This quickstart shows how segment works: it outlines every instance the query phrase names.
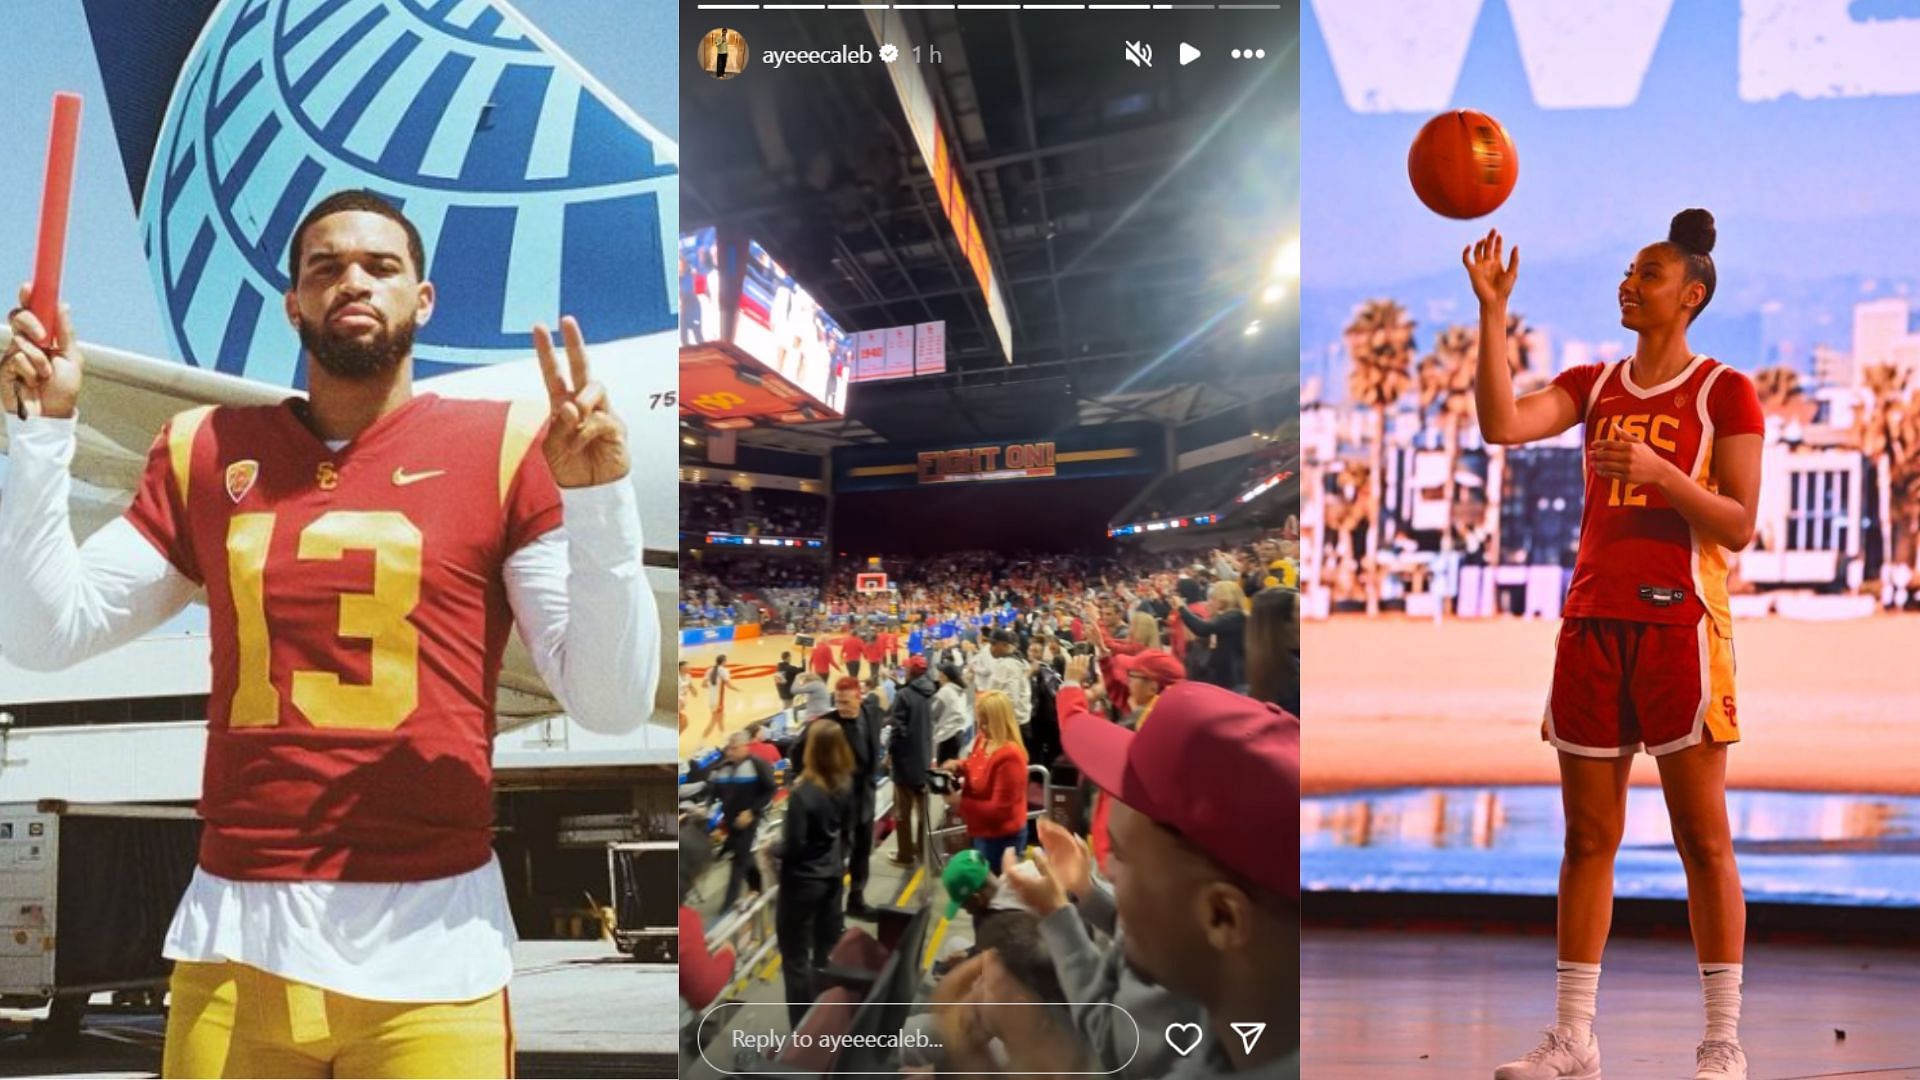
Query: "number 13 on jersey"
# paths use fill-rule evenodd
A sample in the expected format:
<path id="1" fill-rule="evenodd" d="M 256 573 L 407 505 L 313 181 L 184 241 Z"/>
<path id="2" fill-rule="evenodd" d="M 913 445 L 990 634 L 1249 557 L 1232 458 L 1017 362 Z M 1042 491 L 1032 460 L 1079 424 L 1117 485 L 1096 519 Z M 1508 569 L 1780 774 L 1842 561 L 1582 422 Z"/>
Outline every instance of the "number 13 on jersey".
<path id="1" fill-rule="evenodd" d="M 337 633 L 342 637 L 364 639 L 371 644 L 370 680 L 364 685 L 345 683 L 336 672 L 304 670 L 292 672 L 291 703 L 317 728 L 393 730 L 416 710 L 419 693 L 419 634 L 409 618 L 419 603 L 423 565 L 423 539 L 420 530 L 401 513 L 332 511 L 314 520 L 299 534 L 298 560 L 339 560 L 349 550 L 367 550 L 375 555 L 372 592 L 341 594 Z M 229 717 L 230 728 L 275 727 L 280 720 L 280 693 L 271 680 L 271 641 L 265 601 L 268 560 L 278 516 L 272 513 L 236 514 L 229 523 L 227 556 L 237 626 L 238 682 Z"/>

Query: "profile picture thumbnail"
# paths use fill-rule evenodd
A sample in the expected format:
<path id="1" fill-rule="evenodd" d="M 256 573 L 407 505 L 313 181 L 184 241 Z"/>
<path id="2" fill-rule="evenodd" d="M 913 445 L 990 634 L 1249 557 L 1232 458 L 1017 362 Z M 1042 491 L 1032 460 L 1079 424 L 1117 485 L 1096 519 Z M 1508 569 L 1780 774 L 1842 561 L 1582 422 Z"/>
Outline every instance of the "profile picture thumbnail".
<path id="1" fill-rule="evenodd" d="M 711 30 L 702 37 L 698 52 L 699 68 L 718 79 L 729 79 L 740 74 L 746 66 L 749 55 L 746 39 L 739 31 L 722 27 Z"/>

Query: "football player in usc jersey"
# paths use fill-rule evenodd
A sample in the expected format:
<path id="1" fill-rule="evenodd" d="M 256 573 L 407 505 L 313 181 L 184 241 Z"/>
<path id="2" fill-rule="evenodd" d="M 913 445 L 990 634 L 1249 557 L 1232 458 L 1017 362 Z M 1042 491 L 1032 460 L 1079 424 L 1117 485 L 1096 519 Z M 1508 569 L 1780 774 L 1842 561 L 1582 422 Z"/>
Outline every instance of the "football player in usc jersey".
<path id="1" fill-rule="evenodd" d="M 1635 754 L 1644 748 L 1656 762 L 1687 884 L 1689 911 L 1706 1004 L 1706 1033 L 1696 1052 L 1699 1080 L 1746 1077 L 1747 1066 L 1737 1033 L 1746 910 L 1724 802 L 1727 747 L 1738 739 L 1726 553 L 1746 548 L 1753 534 L 1761 470 L 1763 419 L 1752 383 L 1739 372 L 1689 350 L 1686 330 L 1715 292 L 1712 215 L 1693 208 L 1674 217 L 1668 239 L 1638 251 L 1617 291 L 1621 323 L 1638 334 L 1631 358 L 1568 369 L 1549 386 L 1515 399 L 1506 353 L 1507 305 L 1519 269 L 1518 249 L 1503 259 L 1504 239 L 1495 231 L 1461 254 L 1481 309 L 1476 401 L 1482 434 L 1490 444 L 1525 444 L 1583 425 L 1587 466 L 1579 551 L 1564 614 L 1543 734 L 1557 748 L 1567 824 L 1559 893 L 1556 1023 L 1535 1051 L 1496 1070 L 1496 1080 L 1554 1080 L 1600 1076 L 1599 1047 L 1592 1031 L 1601 957 L 1610 927 L 1615 854 L 1623 833 L 1629 772 Z"/>
<path id="2" fill-rule="evenodd" d="M 650 711 L 659 645 L 653 598 L 641 575 L 641 540 L 623 426 L 590 373 L 579 326 L 563 320 L 564 362 L 544 326 L 531 334 L 548 389 L 545 404 L 445 400 L 413 387 L 412 339 L 435 309 L 419 232 L 397 209 L 372 193 L 348 191 L 321 200 L 292 234 L 285 312 L 302 341 L 309 395 L 266 407 L 199 408 L 177 415 L 160 433 L 128 513 L 76 547 L 66 503 L 84 361 L 64 309 L 49 348 L 33 315 L 16 308 L 0 373 L 13 463 L 0 513 L 0 545 L 16 578 L 0 611 L 0 650 L 22 667 L 56 669 L 129 640 L 165 622 L 203 588 L 210 615 L 212 667 L 199 865 L 168 934 L 164 953 L 175 962 L 164 1062 L 167 1076 L 510 1076 L 514 1065 L 507 995 L 514 930 L 492 845 L 491 751 L 496 683 L 510 629 L 517 623 L 544 678 L 577 723 L 602 732 L 628 732 Z"/>

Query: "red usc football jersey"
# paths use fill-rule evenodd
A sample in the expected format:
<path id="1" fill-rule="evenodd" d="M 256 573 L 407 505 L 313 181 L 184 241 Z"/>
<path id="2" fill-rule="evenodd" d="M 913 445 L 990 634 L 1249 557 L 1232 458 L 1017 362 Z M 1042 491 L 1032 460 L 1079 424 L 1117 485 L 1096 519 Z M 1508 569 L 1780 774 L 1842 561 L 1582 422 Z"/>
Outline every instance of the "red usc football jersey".
<path id="1" fill-rule="evenodd" d="M 266 407 L 197 409 L 175 416 L 156 441 L 128 518 L 182 574 L 205 586 L 211 617 L 212 671 L 208 746 L 203 779 L 201 865 L 212 873 L 235 880 L 419 881 L 471 871 L 489 859 L 492 812 L 490 756 L 497 677 L 512 621 L 503 576 L 508 555 L 561 523 L 559 492 L 537 444 L 547 412 L 540 404 L 443 400 L 428 393 L 383 417 L 342 450 L 332 451 L 301 421 L 304 401 Z"/>
<path id="2" fill-rule="evenodd" d="M 1587 470 L 1578 556 L 1564 615 L 1691 626 L 1709 612 L 1723 631 L 1730 634 L 1726 552 L 1720 546 L 1698 535 L 1657 489 L 1606 478 Z M 1602 438 L 1639 438 L 1706 488 L 1712 489 L 1712 451 L 1715 438 L 1764 432 L 1764 421 L 1753 385 L 1744 375 L 1708 357 L 1696 356 L 1683 373 L 1655 388 L 1640 388 L 1632 382 L 1630 360 L 1579 366 L 1563 372 L 1553 381 L 1577 403 L 1588 447 Z"/>

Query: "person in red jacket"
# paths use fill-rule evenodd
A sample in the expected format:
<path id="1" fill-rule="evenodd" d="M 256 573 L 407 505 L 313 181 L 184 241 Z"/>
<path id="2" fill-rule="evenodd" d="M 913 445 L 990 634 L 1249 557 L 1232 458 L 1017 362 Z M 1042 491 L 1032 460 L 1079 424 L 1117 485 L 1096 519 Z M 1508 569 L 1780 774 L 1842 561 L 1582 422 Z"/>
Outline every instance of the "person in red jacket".
<path id="1" fill-rule="evenodd" d="M 810 666 L 813 672 L 824 680 L 829 677 L 834 667 L 834 642 L 830 639 L 822 637 L 816 640 L 810 658 Z"/>
<path id="2" fill-rule="evenodd" d="M 748 747 L 749 753 L 776 766 L 783 758 L 781 751 L 769 740 L 769 731 L 766 724 L 754 724 L 750 730 L 751 740 Z"/>
<path id="3" fill-rule="evenodd" d="M 731 945 L 724 945 L 717 951 L 709 951 L 704 928 L 698 912 L 683 903 L 679 908 L 678 922 L 680 945 L 678 967 L 680 994 L 694 1012 L 703 1011 L 719 997 L 732 978 L 735 961 L 735 952 Z"/>
<path id="4" fill-rule="evenodd" d="M 1165 689 L 1186 679 L 1186 670 L 1179 660 L 1163 649 L 1149 649 L 1131 656 L 1115 658 L 1111 666 L 1128 687 L 1132 711 L 1117 714 L 1116 723 L 1137 730 L 1144 724 L 1154 704 Z M 1090 668 L 1086 656 L 1069 660 L 1061 689 L 1055 700 L 1062 728 L 1071 716 L 1089 713 L 1083 686 Z M 1111 799 L 1099 793 L 1093 806 L 1088 839 L 1101 869 L 1105 873 L 1111 846 L 1109 821 L 1112 808 Z"/>
<path id="5" fill-rule="evenodd" d="M 849 632 L 840 642 L 842 665 L 852 678 L 859 679 L 865 644 L 856 632 Z"/>
<path id="6" fill-rule="evenodd" d="M 870 672 L 876 675 L 880 673 L 887 658 L 887 647 L 886 640 L 888 636 L 884 631 L 874 635 L 872 639 L 863 643 L 862 655 L 869 667 Z"/>
<path id="7" fill-rule="evenodd" d="M 981 695 L 976 706 L 978 734 L 968 757 L 963 761 L 950 761 L 941 766 L 961 779 L 958 809 L 973 845 L 997 875 L 1005 851 L 1024 851 L 1027 838 L 1027 755 L 1010 698 L 1001 691 L 989 691 Z"/>
<path id="8" fill-rule="evenodd" d="M 1116 719 L 1126 716 L 1134 706 L 1130 699 L 1130 681 L 1118 661 L 1149 648 L 1157 648 L 1157 629 L 1151 616 L 1144 612 L 1135 612 L 1129 629 L 1129 637 L 1124 639 L 1110 635 L 1102 627 L 1098 612 L 1089 610 L 1091 617 L 1086 623 L 1091 643 L 1095 646 L 1099 670 L 1106 696 L 1112 704 Z M 1156 642 L 1152 645 L 1142 644 L 1149 630 Z"/>

